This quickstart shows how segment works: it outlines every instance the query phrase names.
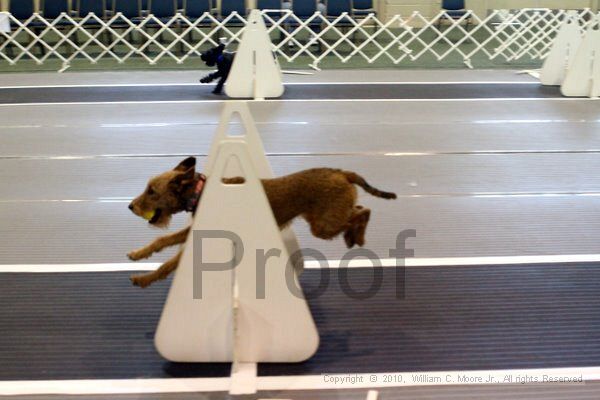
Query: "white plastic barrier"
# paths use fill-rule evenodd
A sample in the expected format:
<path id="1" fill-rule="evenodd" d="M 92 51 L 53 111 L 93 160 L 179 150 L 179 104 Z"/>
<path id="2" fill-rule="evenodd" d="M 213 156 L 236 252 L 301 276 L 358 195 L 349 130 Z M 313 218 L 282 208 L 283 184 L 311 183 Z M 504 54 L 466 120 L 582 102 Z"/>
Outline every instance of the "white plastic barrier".
<path id="1" fill-rule="evenodd" d="M 562 84 L 566 76 L 567 70 L 572 66 L 575 55 L 581 43 L 581 31 L 577 18 L 577 12 L 571 10 L 562 23 L 561 27 L 548 56 L 545 61 L 541 70 L 540 80 L 543 85 L 558 86 Z"/>
<path id="2" fill-rule="evenodd" d="M 596 23 L 589 26 L 581 43 L 577 50 L 571 66 L 568 70 L 561 88 L 562 95 L 570 97 L 589 97 L 594 98 L 600 96 L 600 13 L 596 18 Z"/>
<path id="3" fill-rule="evenodd" d="M 259 99 L 280 97 L 284 91 L 282 80 L 282 72 L 273 52 L 273 46 L 270 40 L 268 32 L 259 10 L 253 10 L 250 15 L 241 41 L 238 47 L 225 89 L 227 95 L 234 98 L 250 98 Z"/>
<path id="4" fill-rule="evenodd" d="M 0 12 L 0 32 L 9 33 L 10 33 L 11 29 L 10 25 L 9 14 L 5 12 Z"/>
<path id="5" fill-rule="evenodd" d="M 208 179 L 192 225 L 193 233 L 189 235 L 180 263 L 176 271 L 156 332 L 155 345 L 160 354 L 168 360 L 180 362 L 234 362 L 234 372 L 242 363 L 273 362 L 300 362 L 312 356 L 318 347 L 319 336 L 307 304 L 301 292 L 293 294 L 287 284 L 298 286 L 297 273 L 288 257 L 298 248 L 292 230 L 287 231 L 287 242 L 277 225 L 260 179 L 273 177 L 260 140 L 246 102 L 226 102 L 205 169 Z M 224 231 L 234 232 L 241 240 L 244 251 L 227 239 L 209 240 L 202 249 L 194 249 L 193 237 L 201 232 Z M 239 113 L 246 131 L 245 136 L 227 136 L 228 123 L 233 113 Z M 256 251 L 278 249 L 280 256 L 267 258 L 263 283 L 256 263 Z M 240 261 L 236 268 L 206 271 L 194 266 L 194 259 L 197 265 L 208 262 L 221 263 L 230 260 Z M 243 184 L 224 184 L 220 178 L 236 175 L 246 178 Z"/>
<path id="6" fill-rule="evenodd" d="M 594 98 L 600 96 L 600 14 L 592 17 L 585 28 L 585 32 L 582 32 L 582 28 L 577 17 L 577 13 L 573 11 L 568 14 L 562 22 L 560 30 L 553 44 L 549 54 L 541 70 L 540 80 L 543 85 L 561 86 L 561 91 L 564 96 L 573 97 L 589 97 Z"/>

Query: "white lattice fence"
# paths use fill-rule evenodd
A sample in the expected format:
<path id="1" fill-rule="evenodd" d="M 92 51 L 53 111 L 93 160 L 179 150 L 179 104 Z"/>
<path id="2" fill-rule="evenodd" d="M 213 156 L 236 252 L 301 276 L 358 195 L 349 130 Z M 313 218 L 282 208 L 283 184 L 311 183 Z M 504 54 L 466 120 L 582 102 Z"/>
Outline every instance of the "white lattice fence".
<path id="1" fill-rule="evenodd" d="M 290 62 L 300 62 L 317 67 L 325 59 L 333 57 L 343 62 L 359 57 L 370 63 L 383 59 L 397 64 L 405 60 L 416 61 L 425 56 L 432 56 L 440 62 L 451 56 L 459 56 L 471 68 L 474 56 L 482 56 L 490 60 L 501 58 L 508 62 L 524 58 L 543 59 L 549 51 L 553 39 L 568 11 L 544 9 L 521 9 L 517 10 L 495 10 L 484 19 L 470 12 L 456 20 L 443 12 L 429 19 L 416 12 L 407 17 L 397 15 L 384 22 L 372 14 L 357 20 L 345 14 L 333 19 L 317 13 L 306 19 L 301 19 L 288 11 L 266 9 L 263 13 L 273 39 L 274 49 L 279 57 Z M 9 15 L 11 31 L 0 31 L 0 58 L 13 65 L 30 58 L 40 65 L 52 58 L 62 61 L 64 69 L 75 59 L 86 59 L 92 63 L 111 58 L 123 64 L 133 58 L 140 58 L 152 65 L 166 58 L 183 63 L 199 55 L 201 51 L 216 44 L 219 37 L 227 37 L 234 46 L 239 41 L 246 22 L 245 18 L 235 13 L 221 20 L 206 12 L 201 18 L 191 19 L 181 14 L 165 19 L 150 16 L 132 20 L 118 14 L 106 20 L 92 14 L 80 19 L 64 14 L 53 20 L 48 20 L 37 14 L 22 22 Z M 593 13 L 588 10 L 577 11 L 582 30 L 593 20 Z"/>

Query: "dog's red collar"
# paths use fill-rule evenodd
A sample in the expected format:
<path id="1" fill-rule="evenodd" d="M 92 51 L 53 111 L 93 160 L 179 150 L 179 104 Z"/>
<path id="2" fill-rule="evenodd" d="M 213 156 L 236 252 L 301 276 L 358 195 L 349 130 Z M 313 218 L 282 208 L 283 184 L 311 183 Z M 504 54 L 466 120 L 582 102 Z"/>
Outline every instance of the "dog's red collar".
<path id="1" fill-rule="evenodd" d="M 207 177 L 203 174 L 199 174 L 199 178 L 194 190 L 192 197 L 188 201 L 186 207 L 186 211 L 190 212 L 195 213 L 198 204 L 204 188 Z"/>

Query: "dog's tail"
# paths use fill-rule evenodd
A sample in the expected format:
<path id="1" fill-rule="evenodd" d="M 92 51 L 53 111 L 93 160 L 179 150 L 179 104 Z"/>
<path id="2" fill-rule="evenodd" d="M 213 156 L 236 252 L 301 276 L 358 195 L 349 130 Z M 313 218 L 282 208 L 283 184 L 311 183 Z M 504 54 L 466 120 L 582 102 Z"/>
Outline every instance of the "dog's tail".
<path id="1" fill-rule="evenodd" d="M 374 196 L 386 199 L 397 199 L 397 194 L 389 192 L 385 192 L 375 188 L 368 184 L 364 178 L 357 174 L 353 172 L 349 171 L 342 171 L 350 183 L 355 184 L 363 188 L 367 192 Z"/>

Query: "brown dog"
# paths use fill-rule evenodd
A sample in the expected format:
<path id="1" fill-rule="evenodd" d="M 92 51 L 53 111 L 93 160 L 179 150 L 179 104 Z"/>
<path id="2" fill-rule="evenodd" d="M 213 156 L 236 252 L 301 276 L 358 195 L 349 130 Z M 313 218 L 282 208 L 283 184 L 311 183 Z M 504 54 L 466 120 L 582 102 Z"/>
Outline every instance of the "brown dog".
<path id="1" fill-rule="evenodd" d="M 343 232 L 346 245 L 350 248 L 356 245 L 363 246 L 365 242 L 365 233 L 371 210 L 356 204 L 357 197 L 356 184 L 372 195 L 386 199 L 396 199 L 396 194 L 381 191 L 372 187 L 358 174 L 337 169 L 319 168 L 301 171 L 290 175 L 272 179 L 263 179 L 262 183 L 279 227 L 283 228 L 298 216 L 302 216 L 309 224 L 313 235 L 323 239 L 332 239 Z M 132 212 L 148 220 L 151 225 L 166 228 L 173 214 L 183 211 L 195 212 L 196 206 L 200 197 L 205 177 L 195 171 L 196 159 L 190 156 L 172 170 L 152 178 L 149 182 L 144 192 L 130 203 L 129 207 Z M 160 237 L 147 246 L 128 254 L 129 258 L 134 261 L 150 257 L 154 252 L 158 252 L 167 247 L 185 242 L 190 228 L 188 227 L 176 233 Z M 145 287 L 157 280 L 164 279 L 176 268 L 181 254 L 181 249 L 178 254 L 166 262 L 158 270 L 145 274 L 130 277 L 134 285 Z M 244 183 L 243 177 L 222 179 L 226 184 Z"/>

